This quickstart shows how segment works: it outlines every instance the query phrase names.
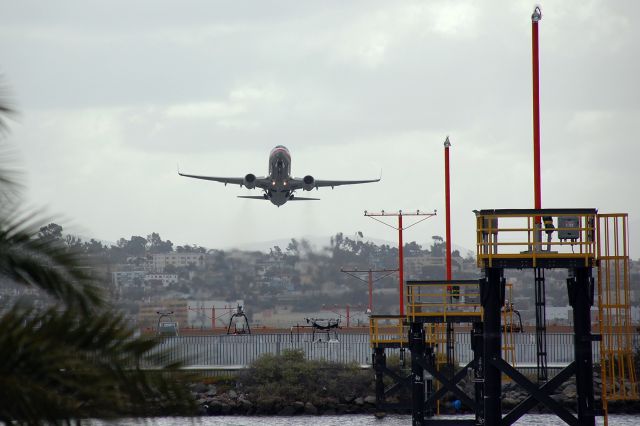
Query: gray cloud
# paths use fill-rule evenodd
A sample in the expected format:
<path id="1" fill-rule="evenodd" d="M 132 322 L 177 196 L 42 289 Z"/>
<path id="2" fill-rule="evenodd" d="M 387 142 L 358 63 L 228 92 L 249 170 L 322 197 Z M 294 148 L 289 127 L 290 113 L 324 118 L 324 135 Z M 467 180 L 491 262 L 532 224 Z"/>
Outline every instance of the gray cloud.
<path id="1" fill-rule="evenodd" d="M 233 3 L 194 1 L 179 5 L 173 2 L 22 2 L 6 5 L 0 18 L 1 65 L 23 115 L 12 136 L 23 151 L 31 182 L 30 198 L 68 216 L 101 238 L 112 240 L 125 234 L 158 231 L 174 240 L 216 246 L 308 234 L 311 224 L 315 234 L 362 230 L 385 239 L 395 238 L 361 218 L 362 209 L 436 208 L 443 214 L 442 173 L 442 142 L 446 133 L 452 137 L 454 240 L 473 249 L 474 222 L 470 211 L 475 208 L 528 207 L 532 205 L 530 4 L 506 1 L 487 2 L 267 2 Z M 547 1 L 540 26 L 543 178 L 543 205 L 558 207 L 585 206 L 631 213 L 632 226 L 640 209 L 635 187 L 640 94 L 638 87 L 640 30 L 630 21 L 640 10 L 636 2 Z M 201 173 L 239 175 L 265 172 L 268 149 L 281 142 L 292 149 L 295 173 L 332 178 L 365 178 L 383 169 L 383 183 L 317 193 L 324 201 L 312 205 L 275 207 L 233 198 L 244 190 L 176 178 L 175 164 Z M 442 218 L 430 221 L 414 238 L 425 241 L 444 229 Z M 632 234 L 632 251 L 637 252 L 640 233 Z M 257 226 L 256 219 L 277 226 Z"/>

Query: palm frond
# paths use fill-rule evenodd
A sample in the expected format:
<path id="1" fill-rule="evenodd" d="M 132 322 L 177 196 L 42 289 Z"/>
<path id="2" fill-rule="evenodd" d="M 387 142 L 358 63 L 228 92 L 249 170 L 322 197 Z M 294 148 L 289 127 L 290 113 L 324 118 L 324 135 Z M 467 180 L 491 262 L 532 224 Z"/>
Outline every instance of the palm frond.
<path id="1" fill-rule="evenodd" d="M 0 319 L 0 420 L 8 422 L 15 420 L 36 424 L 45 420 L 56 423 L 63 419 L 83 417 L 110 417 L 127 415 L 136 415 L 193 413 L 194 402 L 187 388 L 177 377 L 178 363 L 156 363 L 163 360 L 162 353 L 154 353 L 155 342 L 147 338 L 134 338 L 122 317 L 106 312 L 78 321 L 78 314 L 70 310 L 60 312 L 52 308 L 42 313 L 15 307 Z M 161 373 L 150 373 L 142 367 L 157 366 Z"/>
<path id="2" fill-rule="evenodd" d="M 39 288 L 51 296 L 57 301 L 77 307 L 83 315 L 89 314 L 97 307 L 103 306 L 104 302 L 102 291 L 95 286 L 80 255 L 55 240 L 41 239 L 37 237 L 38 230 L 43 221 L 35 222 L 32 215 L 25 215 L 21 218 L 10 218 L 4 221 L 0 216 L 0 275 L 15 282 Z"/>

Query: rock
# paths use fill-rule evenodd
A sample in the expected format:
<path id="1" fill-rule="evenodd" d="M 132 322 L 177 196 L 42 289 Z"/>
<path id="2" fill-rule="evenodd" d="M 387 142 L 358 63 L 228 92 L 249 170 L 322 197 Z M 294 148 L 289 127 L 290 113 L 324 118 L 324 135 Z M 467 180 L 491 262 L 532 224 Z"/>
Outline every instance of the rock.
<path id="1" fill-rule="evenodd" d="M 365 397 L 363 401 L 364 401 L 364 403 L 375 405 L 376 403 L 376 397 L 371 395 L 369 395 Z"/>
<path id="2" fill-rule="evenodd" d="M 317 409 L 312 403 L 308 402 L 304 404 L 304 413 L 308 415 L 316 415 L 318 414 L 318 410 Z"/>
<path id="3" fill-rule="evenodd" d="M 518 402 L 516 399 L 510 398 L 503 398 L 502 401 L 502 406 L 510 408 L 516 406 Z"/>
<path id="4" fill-rule="evenodd" d="M 223 402 L 221 405 L 220 413 L 224 415 L 229 414 L 232 412 L 232 406 L 228 404 Z"/>
<path id="5" fill-rule="evenodd" d="M 281 416 L 293 416 L 295 413 L 296 415 L 296 409 L 292 406 L 285 406 L 283 409 L 278 412 L 278 415 Z"/>
<path id="6" fill-rule="evenodd" d="M 222 413 L 222 410 L 223 404 L 216 400 L 212 400 L 209 404 L 207 409 L 207 413 L 210 415 L 217 415 Z"/>
<path id="7" fill-rule="evenodd" d="M 349 404 L 352 403 L 355 399 L 356 398 L 355 395 L 351 394 L 340 397 L 342 402 Z"/>
<path id="8" fill-rule="evenodd" d="M 562 392 L 563 396 L 569 399 L 574 399 L 577 397 L 577 393 L 576 386 L 575 384 L 568 384 Z"/>
<path id="9" fill-rule="evenodd" d="M 337 413 L 340 414 L 345 414 L 349 412 L 349 406 L 346 404 L 337 404 L 336 409 Z"/>
<path id="10" fill-rule="evenodd" d="M 325 410 L 322 414 L 323 415 L 336 415 L 336 411 L 335 410 L 330 408 L 330 409 Z"/>
<path id="11" fill-rule="evenodd" d="M 237 392 L 234 390 L 229 390 L 227 393 L 228 397 L 232 399 L 236 399 L 238 396 Z"/>
<path id="12" fill-rule="evenodd" d="M 257 400 L 255 406 L 257 415 L 258 414 L 263 414 L 265 415 L 272 414 L 274 406 L 274 401 L 272 400 Z"/>
<path id="13" fill-rule="evenodd" d="M 246 412 L 252 409 L 253 405 L 250 401 L 243 396 L 240 396 L 237 402 L 239 406 L 242 410 Z"/>
<path id="14" fill-rule="evenodd" d="M 354 400 L 354 404 L 360 406 L 364 405 L 364 398 L 360 397 L 359 397 Z"/>
<path id="15" fill-rule="evenodd" d="M 197 383 L 192 386 L 192 391 L 198 393 L 205 393 L 208 391 L 209 387 L 203 383 Z"/>
<path id="16" fill-rule="evenodd" d="M 293 404 L 294 409 L 295 407 L 296 413 L 300 413 L 304 411 L 305 406 L 304 402 L 299 401 L 295 401 Z"/>
<path id="17" fill-rule="evenodd" d="M 557 402 L 558 402 L 562 404 L 564 401 L 564 399 L 562 395 L 551 395 L 551 398 Z"/>

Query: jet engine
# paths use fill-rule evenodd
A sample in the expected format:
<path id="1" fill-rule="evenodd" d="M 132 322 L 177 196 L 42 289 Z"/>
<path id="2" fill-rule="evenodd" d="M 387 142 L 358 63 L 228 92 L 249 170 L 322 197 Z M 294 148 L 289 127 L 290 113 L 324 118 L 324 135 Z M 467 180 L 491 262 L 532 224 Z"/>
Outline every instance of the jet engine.
<path id="1" fill-rule="evenodd" d="M 244 181 L 243 183 L 246 188 L 251 189 L 255 188 L 256 182 L 256 176 L 253 174 L 249 173 L 244 177 Z"/>
<path id="2" fill-rule="evenodd" d="M 314 178 L 310 175 L 308 175 L 303 178 L 303 189 L 307 191 L 311 191 L 315 186 L 315 182 Z"/>

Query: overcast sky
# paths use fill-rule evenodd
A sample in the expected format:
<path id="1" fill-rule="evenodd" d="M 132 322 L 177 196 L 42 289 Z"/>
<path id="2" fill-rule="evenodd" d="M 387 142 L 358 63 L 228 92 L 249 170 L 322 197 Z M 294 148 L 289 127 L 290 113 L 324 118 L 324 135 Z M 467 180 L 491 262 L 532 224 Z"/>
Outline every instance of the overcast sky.
<path id="1" fill-rule="evenodd" d="M 66 230 L 109 241 L 157 232 L 177 244 L 189 243 L 218 248 L 291 237 L 364 233 L 365 237 L 396 241 L 395 231 L 363 216 L 363 210 L 438 210 L 438 216 L 406 231 L 405 240 L 430 241 L 432 235 L 444 235 L 443 142 L 448 134 L 451 140 L 453 242 L 473 250 L 475 241 L 473 208 L 533 208 L 531 60 L 531 15 L 534 3 L 509 1 L 291 1 L 25 1 L 3 1 L 0 17 L 0 71 L 20 114 L 11 125 L 10 141 L 18 148 L 27 176 L 27 200 L 60 220 Z M 640 32 L 637 22 L 640 6 L 637 1 L 545 1 L 540 25 L 541 121 L 543 207 L 593 207 L 602 212 L 629 212 L 632 258 L 640 257 L 640 161 L 638 141 L 640 117 Z M 279 143 L 291 149 L 293 175 L 327 179 L 357 179 L 383 177 L 380 183 L 313 191 L 322 201 L 289 203 L 278 209 L 272 203 L 235 198 L 258 191 L 177 177 L 176 164 L 185 172 L 223 176 L 266 175 L 269 150 Z"/>

